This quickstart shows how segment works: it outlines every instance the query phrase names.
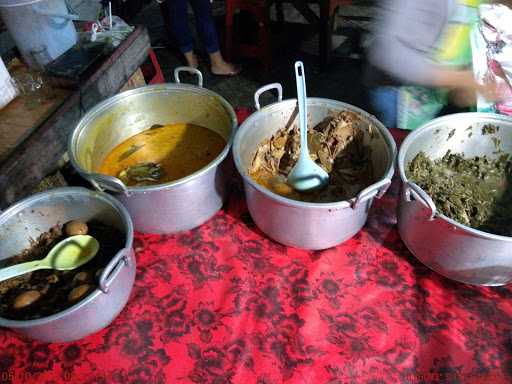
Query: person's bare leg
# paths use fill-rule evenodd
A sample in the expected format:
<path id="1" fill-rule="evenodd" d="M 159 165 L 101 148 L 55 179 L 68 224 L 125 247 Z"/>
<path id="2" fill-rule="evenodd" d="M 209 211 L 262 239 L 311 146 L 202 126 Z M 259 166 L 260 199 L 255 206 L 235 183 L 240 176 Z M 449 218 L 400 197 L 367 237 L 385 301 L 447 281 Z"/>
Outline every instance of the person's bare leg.
<path id="1" fill-rule="evenodd" d="M 220 52 L 221 51 L 217 51 L 210 54 L 211 72 L 216 75 L 234 75 L 240 73 L 240 67 L 234 64 L 225 61 Z"/>
<path id="2" fill-rule="evenodd" d="M 188 51 L 190 52 L 183 53 L 185 58 L 187 62 L 187 66 L 194 68 L 198 68 L 198 61 L 197 57 L 194 53 L 193 51 Z"/>

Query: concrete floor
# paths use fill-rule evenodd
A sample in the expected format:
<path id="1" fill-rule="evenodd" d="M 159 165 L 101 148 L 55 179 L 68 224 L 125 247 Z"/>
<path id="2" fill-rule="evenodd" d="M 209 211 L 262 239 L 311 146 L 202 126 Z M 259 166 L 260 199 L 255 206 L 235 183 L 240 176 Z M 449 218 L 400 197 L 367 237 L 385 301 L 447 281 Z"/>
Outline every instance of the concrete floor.
<path id="1" fill-rule="evenodd" d="M 296 93 L 293 65 L 296 60 L 303 60 L 306 70 L 307 90 L 308 96 L 329 98 L 346 102 L 367 110 L 366 93 L 362 83 L 362 73 L 364 69 L 364 57 L 354 58 L 349 57 L 346 44 L 335 51 L 329 68 L 323 73 L 318 72 L 318 57 L 314 55 L 305 53 L 301 46 L 315 34 L 308 25 L 297 23 L 286 23 L 282 32 L 273 34 L 273 56 L 274 62 L 270 73 L 264 74 L 260 65 L 256 61 L 240 58 L 236 61 L 242 64 L 243 70 L 240 75 L 233 77 L 212 76 L 209 71 L 208 61 L 204 54 L 200 54 L 201 61 L 200 68 L 204 76 L 204 86 L 218 93 L 224 97 L 234 106 L 253 107 L 253 93 L 263 85 L 274 82 L 282 83 L 284 90 L 284 98 L 294 98 Z M 133 22 L 145 24 L 149 31 L 154 48 L 165 77 L 167 81 L 174 81 L 172 73 L 175 67 L 183 64 L 178 54 L 168 46 L 169 42 L 159 7 L 153 2 L 144 9 Z M 223 40 L 223 22 L 222 7 L 217 6 L 214 10 L 221 42 Z M 269 94 L 263 97 L 262 103 L 272 102 L 273 96 Z M 190 14 L 190 23 L 195 31 L 193 16 Z M 356 24 L 355 32 L 358 36 L 360 32 Z M 353 28 L 348 32 L 354 32 Z M 193 82 L 194 78 L 188 80 Z"/>

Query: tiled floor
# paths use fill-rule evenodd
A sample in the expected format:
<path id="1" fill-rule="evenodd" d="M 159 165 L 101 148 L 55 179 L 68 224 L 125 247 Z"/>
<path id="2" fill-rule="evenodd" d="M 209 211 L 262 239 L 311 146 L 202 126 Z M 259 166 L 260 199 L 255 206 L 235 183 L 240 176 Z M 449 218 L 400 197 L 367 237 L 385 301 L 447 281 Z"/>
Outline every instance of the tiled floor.
<path id="1" fill-rule="evenodd" d="M 355 51 L 345 44 L 336 50 L 330 66 L 325 72 L 319 73 L 317 66 L 317 57 L 307 53 L 306 41 L 314 40 L 315 34 L 308 25 L 297 23 L 287 23 L 283 32 L 273 35 L 274 51 L 274 63 L 270 73 L 264 74 L 257 62 L 240 59 L 244 69 L 242 73 L 235 77 L 215 77 L 210 75 L 206 58 L 202 59 L 201 68 L 205 78 L 204 85 L 222 95 L 234 106 L 253 106 L 253 93 L 258 87 L 271 82 L 279 82 L 283 84 L 285 98 L 291 98 L 295 96 L 293 64 L 296 60 L 302 60 L 306 68 L 307 90 L 309 96 L 323 97 L 344 101 L 367 109 L 365 90 L 362 84 L 362 75 L 364 67 L 364 58 L 359 55 L 348 55 Z M 176 54 L 167 47 L 168 39 L 159 7 L 153 2 L 140 13 L 134 22 L 143 23 L 148 27 L 161 67 L 167 80 L 173 81 L 172 72 L 175 67 L 182 64 Z M 338 33 L 348 32 L 358 36 L 363 28 L 368 27 L 368 21 L 346 22 L 342 15 L 370 16 L 372 8 L 367 6 L 353 7 L 340 9 L 336 24 Z M 223 3 L 217 0 L 213 2 L 219 32 L 222 42 L 223 20 Z M 267 95 L 265 102 L 270 102 L 273 96 Z M 189 20 L 193 25 L 193 15 Z M 350 57 L 360 57 L 355 59 Z"/>

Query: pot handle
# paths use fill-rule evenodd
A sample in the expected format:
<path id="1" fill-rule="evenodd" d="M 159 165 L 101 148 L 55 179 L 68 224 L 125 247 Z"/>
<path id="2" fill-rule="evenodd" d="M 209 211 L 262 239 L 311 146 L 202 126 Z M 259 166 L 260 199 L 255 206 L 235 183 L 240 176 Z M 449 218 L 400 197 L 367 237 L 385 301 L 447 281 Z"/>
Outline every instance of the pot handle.
<path id="1" fill-rule="evenodd" d="M 92 185 L 98 190 L 102 192 L 106 190 L 116 193 L 121 193 L 127 196 L 130 195 L 126 186 L 121 180 L 117 178 L 112 176 L 95 173 L 88 175 L 88 178 Z"/>
<path id="2" fill-rule="evenodd" d="M 130 249 L 124 248 L 118 252 L 101 273 L 99 281 L 99 288 L 103 293 L 108 294 L 109 292 L 109 288 L 112 283 L 114 278 L 118 273 L 121 268 L 130 266 L 129 256 L 130 252 Z"/>
<path id="3" fill-rule="evenodd" d="M 175 82 L 178 84 L 182 83 L 179 76 L 180 72 L 189 72 L 189 73 L 197 75 L 198 79 L 198 87 L 203 87 L 203 76 L 201 72 L 197 69 L 192 67 L 182 66 L 175 68 L 174 73 Z"/>
<path id="4" fill-rule="evenodd" d="M 437 209 L 435 204 L 430 196 L 421 188 L 413 182 L 407 181 L 407 187 L 405 191 L 405 197 L 406 201 L 411 202 L 411 191 L 413 194 L 415 199 L 418 199 L 425 205 L 430 209 L 430 213 L 429 220 L 434 220 L 437 213 Z"/>
<path id="5" fill-rule="evenodd" d="M 254 97 L 255 106 L 256 110 L 260 110 L 261 108 L 259 100 L 260 96 L 265 92 L 272 89 L 277 89 L 278 93 L 278 102 L 281 102 L 283 98 L 283 89 L 281 84 L 279 83 L 271 83 L 260 88 L 255 92 Z"/>
<path id="6" fill-rule="evenodd" d="M 362 190 L 356 197 L 350 206 L 354 209 L 360 204 L 376 197 L 380 198 L 386 193 L 388 189 L 391 184 L 391 179 L 384 179 Z"/>

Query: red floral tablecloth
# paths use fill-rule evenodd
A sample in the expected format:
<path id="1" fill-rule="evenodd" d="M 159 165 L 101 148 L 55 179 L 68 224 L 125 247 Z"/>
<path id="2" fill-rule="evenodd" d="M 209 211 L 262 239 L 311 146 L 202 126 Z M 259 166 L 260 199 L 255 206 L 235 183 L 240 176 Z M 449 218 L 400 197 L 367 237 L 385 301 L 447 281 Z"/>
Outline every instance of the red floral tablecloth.
<path id="1" fill-rule="evenodd" d="M 365 229 L 341 246 L 323 251 L 309 252 L 284 247 L 266 238 L 255 226 L 246 209 L 240 183 L 236 183 L 228 204 L 212 220 L 195 230 L 175 236 L 138 235 L 135 242 L 138 266 L 135 287 L 127 307 L 108 328 L 79 342 L 67 344 L 43 344 L 25 339 L 8 330 L 0 330 L 0 381 L 22 383 L 244 383 L 369 383 L 510 383 L 512 379 L 512 291 L 508 288 L 478 288 L 450 281 L 423 267 L 408 251 L 397 234 L 395 213 L 398 185 L 396 180 L 389 192 L 374 204 Z"/>

